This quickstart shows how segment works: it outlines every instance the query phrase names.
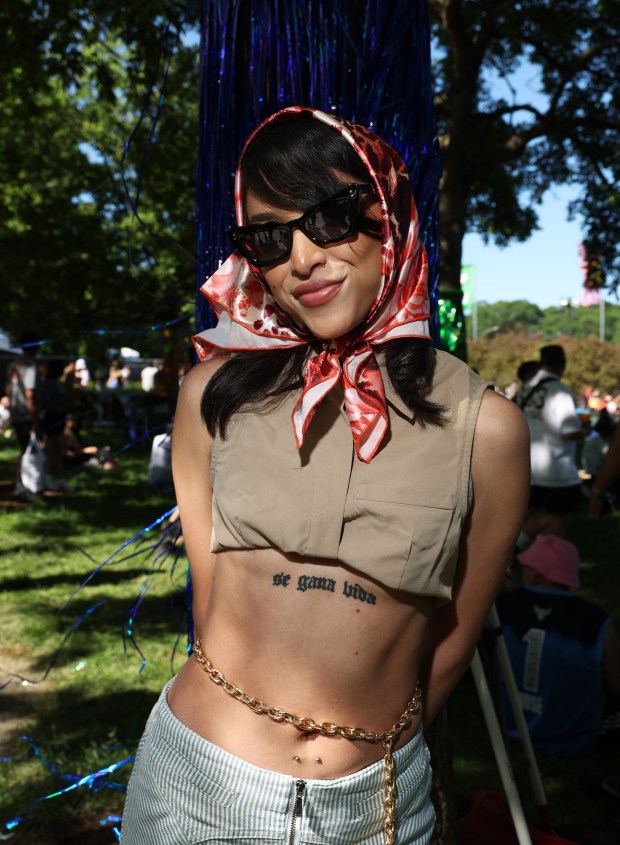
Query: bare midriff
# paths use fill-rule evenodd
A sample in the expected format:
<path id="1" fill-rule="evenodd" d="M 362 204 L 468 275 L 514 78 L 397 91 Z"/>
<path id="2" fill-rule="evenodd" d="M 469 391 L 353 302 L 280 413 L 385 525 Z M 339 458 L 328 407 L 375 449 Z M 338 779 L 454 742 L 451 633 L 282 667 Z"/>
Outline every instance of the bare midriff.
<path id="1" fill-rule="evenodd" d="M 205 654 L 226 679 L 241 688 L 248 695 L 293 714 L 343 726 L 358 727 L 378 733 L 391 729 L 414 693 L 419 668 L 421 645 L 432 599 L 392 591 L 338 563 L 292 556 L 272 549 L 221 552 L 215 556 L 204 609 L 195 608 L 196 628 Z M 381 745 L 306 732 L 255 713 L 215 684 L 192 655 L 178 675 L 167 697 L 172 711 L 186 726 L 216 745 L 256 766 L 303 778 L 337 778 L 356 772 L 385 756 Z M 394 743 L 396 749 L 413 737 L 422 718 L 419 712 Z"/>

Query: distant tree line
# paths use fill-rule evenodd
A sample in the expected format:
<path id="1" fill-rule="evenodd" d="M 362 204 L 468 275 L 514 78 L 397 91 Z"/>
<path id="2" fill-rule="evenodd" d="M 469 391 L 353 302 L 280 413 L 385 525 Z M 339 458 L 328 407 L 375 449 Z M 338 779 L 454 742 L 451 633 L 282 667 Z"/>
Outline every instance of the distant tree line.
<path id="1" fill-rule="evenodd" d="M 525 360 L 538 359 L 541 346 L 551 342 L 561 344 L 567 353 L 567 368 L 563 379 L 579 400 L 585 385 L 590 385 L 605 393 L 620 389 L 620 342 L 601 342 L 596 335 L 580 336 L 561 334 L 550 337 L 542 333 L 506 330 L 495 334 L 482 336 L 475 341 L 468 341 L 468 363 L 485 378 L 502 388 L 515 379 L 519 365 Z"/>
<path id="2" fill-rule="evenodd" d="M 477 338 L 519 332 L 551 342 L 558 336 L 567 335 L 577 338 L 600 337 L 600 311 L 598 306 L 583 307 L 571 304 L 543 309 L 525 300 L 490 303 L 482 302 L 476 304 L 477 315 Z M 620 344 L 620 304 L 606 302 L 604 308 L 604 340 Z M 473 315 L 466 317 L 468 338 L 474 339 Z"/>

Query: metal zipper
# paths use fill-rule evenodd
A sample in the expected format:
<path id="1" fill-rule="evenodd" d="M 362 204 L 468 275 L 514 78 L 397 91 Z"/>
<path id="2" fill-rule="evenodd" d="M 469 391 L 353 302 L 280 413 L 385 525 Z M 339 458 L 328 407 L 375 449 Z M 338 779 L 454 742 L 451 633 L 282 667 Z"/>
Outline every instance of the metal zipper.
<path id="1" fill-rule="evenodd" d="M 297 819 L 301 817 L 302 813 L 302 800 L 304 791 L 306 784 L 304 780 L 295 780 L 295 795 L 289 833 L 288 845 L 294 845 L 295 841 L 295 835 Z"/>

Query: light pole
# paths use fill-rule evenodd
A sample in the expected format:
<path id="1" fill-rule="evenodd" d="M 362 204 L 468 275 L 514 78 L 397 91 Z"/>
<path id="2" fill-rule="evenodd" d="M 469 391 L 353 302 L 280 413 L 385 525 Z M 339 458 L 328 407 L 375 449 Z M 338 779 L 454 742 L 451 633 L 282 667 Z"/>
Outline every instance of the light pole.
<path id="1" fill-rule="evenodd" d="M 572 335 L 572 316 L 573 308 L 578 302 L 569 297 L 561 299 L 560 304 L 562 307 L 566 309 L 567 315 L 567 329 L 566 333 L 570 336 Z"/>

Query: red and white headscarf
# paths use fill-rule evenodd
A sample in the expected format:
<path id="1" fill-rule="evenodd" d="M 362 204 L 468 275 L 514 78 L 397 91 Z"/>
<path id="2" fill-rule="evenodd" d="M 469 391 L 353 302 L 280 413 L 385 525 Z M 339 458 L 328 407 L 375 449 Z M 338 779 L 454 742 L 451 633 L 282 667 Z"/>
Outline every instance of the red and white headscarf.
<path id="1" fill-rule="evenodd" d="M 301 446 L 305 433 L 320 402 L 339 381 L 343 383 L 345 403 L 357 455 L 363 462 L 369 462 L 377 451 L 389 425 L 384 385 L 373 347 L 397 338 L 430 338 L 427 256 L 420 237 L 418 217 L 405 166 L 397 152 L 384 141 L 365 128 L 314 109 L 294 106 L 282 110 L 267 118 L 246 141 L 240 160 L 256 134 L 269 123 L 307 113 L 331 127 L 352 145 L 367 169 L 375 192 L 379 196 L 382 218 L 381 287 L 364 323 L 349 335 L 324 343 L 323 351 L 307 360 L 303 392 L 293 411 L 292 419 L 297 446 Z M 313 343 L 317 338 L 299 328 L 276 303 L 258 270 L 234 252 L 204 284 L 201 290 L 219 317 L 217 326 L 194 336 L 193 341 L 200 361 L 234 351 L 290 348 Z M 235 206 L 238 225 L 245 223 L 242 195 L 241 172 L 238 166 L 235 181 Z"/>

